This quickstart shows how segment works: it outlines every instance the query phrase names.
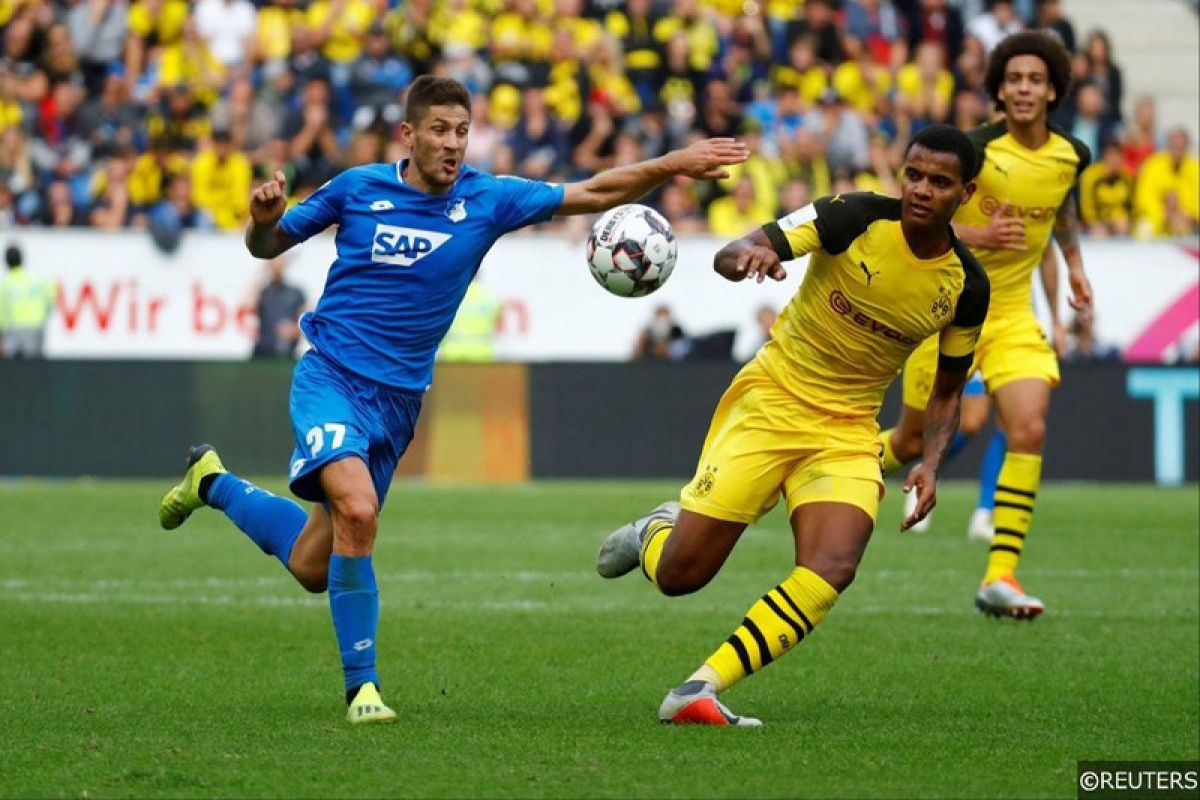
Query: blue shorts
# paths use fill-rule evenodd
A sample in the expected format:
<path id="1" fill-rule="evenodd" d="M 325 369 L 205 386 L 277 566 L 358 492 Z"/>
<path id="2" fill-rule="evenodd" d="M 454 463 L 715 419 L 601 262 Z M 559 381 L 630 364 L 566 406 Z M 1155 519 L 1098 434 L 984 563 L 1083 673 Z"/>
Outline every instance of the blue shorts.
<path id="1" fill-rule="evenodd" d="M 313 349 L 304 355 L 294 370 L 289 401 L 289 410 L 296 444 L 290 463 L 290 489 L 297 497 L 314 502 L 325 502 L 326 498 L 319 479 L 320 470 L 326 465 L 346 457 L 357 456 L 368 466 L 381 509 L 397 465 L 412 439 L 424 393 L 383 386 L 341 368 Z"/>
<path id="2" fill-rule="evenodd" d="M 979 372 L 973 372 L 963 390 L 963 397 L 979 396 L 986 395 L 986 386 Z"/>

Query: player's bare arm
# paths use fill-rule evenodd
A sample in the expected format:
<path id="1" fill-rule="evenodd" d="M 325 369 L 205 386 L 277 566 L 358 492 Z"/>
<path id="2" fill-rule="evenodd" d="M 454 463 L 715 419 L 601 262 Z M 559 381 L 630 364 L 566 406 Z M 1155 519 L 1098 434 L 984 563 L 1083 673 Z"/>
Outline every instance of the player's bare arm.
<path id="1" fill-rule="evenodd" d="M 714 270 L 729 281 L 738 282 L 748 277 L 753 278 L 760 283 L 768 277 L 781 282 L 788 274 L 782 265 L 780 257 L 766 233 L 760 228 L 724 246 L 714 258 Z"/>
<path id="2" fill-rule="evenodd" d="M 914 490 L 918 492 L 918 501 L 913 513 L 902 522 L 901 531 L 907 530 L 927 516 L 936 504 L 936 481 L 938 472 L 958 428 L 961 406 L 961 395 L 969 374 L 969 367 L 952 369 L 938 368 L 925 414 L 924 449 L 922 460 L 910 473 L 902 488 L 906 493 Z"/>
<path id="3" fill-rule="evenodd" d="M 563 200 L 555 214 L 560 216 L 600 212 L 619 205 L 636 201 L 655 187 L 676 175 L 685 175 L 694 179 L 719 179 L 728 177 L 726 166 L 744 162 L 749 154 L 744 143 L 731 138 L 714 138 L 696 142 L 687 147 L 650 160 L 604 171 L 584 181 L 566 184 L 564 188 Z"/>
<path id="4" fill-rule="evenodd" d="M 1057 354 L 1061 358 L 1066 354 L 1067 344 L 1067 337 L 1066 328 L 1062 321 L 1058 303 L 1059 293 L 1059 262 L 1052 244 L 1048 244 L 1044 251 L 1039 268 L 1044 295 L 1046 300 L 1051 321 L 1052 343 Z"/>
<path id="5" fill-rule="evenodd" d="M 1067 274 L 1071 292 L 1067 301 L 1075 311 L 1090 310 L 1092 303 L 1092 289 L 1084 268 L 1079 242 L 1079 223 L 1075 200 L 1070 195 L 1058 210 L 1053 232 L 1067 266 Z"/>
<path id="6" fill-rule="evenodd" d="M 277 170 L 271 180 L 255 188 L 251 193 L 250 212 L 251 217 L 245 238 L 246 246 L 251 254 L 260 259 L 273 259 L 295 245 L 295 241 L 280 230 L 278 223 L 287 207 L 286 186 L 286 177 L 283 172 Z"/>

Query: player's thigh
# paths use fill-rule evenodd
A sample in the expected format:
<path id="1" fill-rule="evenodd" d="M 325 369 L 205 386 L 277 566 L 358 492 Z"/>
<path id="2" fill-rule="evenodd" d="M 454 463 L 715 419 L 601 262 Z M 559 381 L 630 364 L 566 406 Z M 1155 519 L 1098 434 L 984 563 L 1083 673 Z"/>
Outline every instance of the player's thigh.
<path id="1" fill-rule="evenodd" d="M 784 478 L 793 467 L 796 457 L 795 439 L 814 426 L 796 417 L 797 401 L 752 365 L 741 372 L 722 398 L 713 417 L 694 477 L 681 491 L 680 503 L 685 510 L 717 520 L 745 524 L 753 523 L 777 503 Z"/>
<path id="2" fill-rule="evenodd" d="M 322 475 L 327 467 L 350 457 L 367 465 L 371 444 L 369 433 L 374 423 L 364 416 L 355 399 L 356 390 L 352 378 L 311 350 L 299 362 L 294 372 L 289 400 L 289 408 L 295 442 L 289 471 L 291 491 L 303 499 L 319 503 L 328 502 Z"/>
<path id="3" fill-rule="evenodd" d="M 874 527 L 874 517 L 858 502 L 829 500 L 801 504 L 792 512 L 791 522 L 795 539 L 797 565 L 815 572 L 840 593 L 852 583 Z"/>
<path id="4" fill-rule="evenodd" d="M 989 393 L 996 397 L 999 390 L 1009 383 L 1027 380 L 1038 380 L 1052 387 L 1060 383 L 1060 373 L 1056 354 L 1034 316 L 1030 314 L 1010 319 L 988 320 L 977 346 L 976 363 Z"/>
<path id="5" fill-rule="evenodd" d="M 937 368 L 938 338 L 934 336 L 923 340 L 911 354 L 905 363 L 902 375 L 902 398 L 904 407 L 918 410 L 923 414 L 932 390 Z"/>

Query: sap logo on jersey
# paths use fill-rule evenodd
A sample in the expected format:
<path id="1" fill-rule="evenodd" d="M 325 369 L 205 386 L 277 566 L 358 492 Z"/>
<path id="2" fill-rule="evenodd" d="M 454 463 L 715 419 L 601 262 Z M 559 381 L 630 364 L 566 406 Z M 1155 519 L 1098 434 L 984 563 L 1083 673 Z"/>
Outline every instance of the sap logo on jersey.
<path id="1" fill-rule="evenodd" d="M 406 266 L 410 266 L 420 259 L 430 254 L 451 238 L 450 234 L 381 224 L 377 224 L 372 242 L 371 261 Z"/>

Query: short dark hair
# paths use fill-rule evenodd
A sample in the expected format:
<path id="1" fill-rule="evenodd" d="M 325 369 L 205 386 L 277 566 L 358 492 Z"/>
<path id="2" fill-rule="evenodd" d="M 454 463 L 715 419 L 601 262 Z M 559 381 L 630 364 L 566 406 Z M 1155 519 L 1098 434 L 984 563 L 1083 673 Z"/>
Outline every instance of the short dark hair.
<path id="1" fill-rule="evenodd" d="M 1066 98 L 1071 82 L 1071 69 L 1070 56 L 1059 38 L 1054 34 L 1041 30 L 1027 30 L 1007 36 L 993 49 L 988 61 L 985 79 L 985 87 L 998 109 L 1004 110 L 1004 104 L 999 95 L 1008 62 L 1014 57 L 1028 55 L 1036 56 L 1046 65 L 1049 79 L 1055 90 L 1056 96 L 1047 106 L 1051 112 Z"/>
<path id="2" fill-rule="evenodd" d="M 966 134 L 953 126 L 942 124 L 934 124 L 923 128 L 911 138 L 905 150 L 906 159 L 914 146 L 920 146 L 931 151 L 955 154 L 960 163 L 961 177 L 964 184 L 974 179 L 978 174 L 980 165 L 974 146 Z"/>
<path id="3" fill-rule="evenodd" d="M 430 107 L 436 105 L 460 105 L 470 114 L 471 108 L 471 100 L 469 90 L 461 83 L 452 79 L 424 75 L 417 78 L 410 86 L 407 94 L 405 120 L 412 125 L 418 124 Z"/>
<path id="4" fill-rule="evenodd" d="M 13 268 L 20 266 L 23 260 L 22 252 L 17 244 L 10 244 L 6 247 L 5 254 L 5 260 L 8 267 Z"/>

